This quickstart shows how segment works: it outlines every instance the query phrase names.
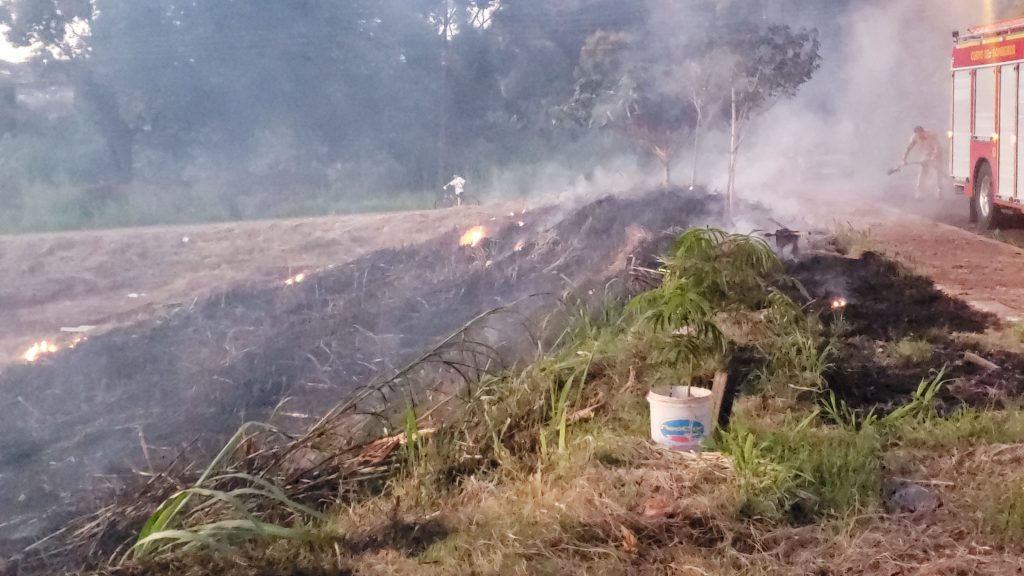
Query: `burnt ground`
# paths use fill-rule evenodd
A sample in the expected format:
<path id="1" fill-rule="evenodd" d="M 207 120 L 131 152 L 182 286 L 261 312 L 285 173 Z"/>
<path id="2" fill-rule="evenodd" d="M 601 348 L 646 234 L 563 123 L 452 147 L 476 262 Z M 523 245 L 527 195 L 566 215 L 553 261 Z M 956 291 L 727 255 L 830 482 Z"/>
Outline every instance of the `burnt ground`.
<path id="1" fill-rule="evenodd" d="M 932 378 L 941 370 L 950 382 L 943 393 L 948 407 L 964 403 L 976 405 L 996 403 L 1022 392 L 1021 383 L 1024 379 L 1024 356 L 1005 351 L 989 350 L 963 344 L 951 336 L 957 333 L 980 333 L 1001 323 L 994 315 L 974 309 L 963 301 L 946 295 L 930 279 L 915 273 L 902 264 L 868 251 L 859 258 L 850 258 L 840 255 L 816 255 L 794 264 L 791 271 L 816 301 L 815 305 L 831 330 L 839 332 L 837 361 L 827 376 L 828 385 L 839 397 L 856 406 L 877 406 L 884 410 L 906 401 L 917 389 L 922 380 Z M 901 361 L 886 356 L 885 349 L 908 339 L 926 343 L 926 355 Z M 966 352 L 977 353 L 999 365 L 1003 369 L 992 373 L 963 359 Z M 832 298 L 845 297 L 850 304 L 840 313 L 831 312 L 830 305 Z"/>
<path id="2" fill-rule="evenodd" d="M 0 387 L 7 400 L 0 405 L 0 538 L 10 547 L 40 538 L 71 513 L 93 509 L 112 495 L 139 483 L 140 472 L 160 471 L 185 451 L 182 461 L 204 462 L 243 421 L 270 420 L 285 430 L 304 431 L 333 405 L 354 395 L 361 385 L 389 374 L 484 311 L 539 293 L 523 313 L 535 315 L 550 313 L 564 293 L 601 296 L 616 279 L 624 281 L 630 256 L 639 252 L 645 261 L 661 251 L 679 227 L 714 224 L 721 211 L 720 200 L 676 190 L 629 198 L 607 197 L 566 214 L 543 211 L 518 216 L 526 225 L 508 219 L 489 222 L 491 236 L 480 249 L 458 248 L 459 230 L 414 246 L 379 251 L 339 266 L 309 273 L 305 282 L 291 286 L 268 282 L 243 284 L 193 304 L 162 309 L 151 319 L 109 332 L 32 365 L 13 366 L 0 374 Z M 495 346 L 523 336 L 511 327 L 496 335 Z"/>

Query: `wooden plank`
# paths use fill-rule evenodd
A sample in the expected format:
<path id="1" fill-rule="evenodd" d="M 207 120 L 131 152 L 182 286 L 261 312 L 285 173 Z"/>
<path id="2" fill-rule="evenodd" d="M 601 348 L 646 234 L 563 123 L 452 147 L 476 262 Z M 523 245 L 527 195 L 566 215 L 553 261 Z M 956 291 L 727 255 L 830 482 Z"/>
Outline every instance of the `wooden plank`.
<path id="1" fill-rule="evenodd" d="M 728 383 L 728 372 L 719 372 L 714 376 L 712 391 L 713 404 L 712 423 L 712 434 L 718 425 L 721 410 Z"/>

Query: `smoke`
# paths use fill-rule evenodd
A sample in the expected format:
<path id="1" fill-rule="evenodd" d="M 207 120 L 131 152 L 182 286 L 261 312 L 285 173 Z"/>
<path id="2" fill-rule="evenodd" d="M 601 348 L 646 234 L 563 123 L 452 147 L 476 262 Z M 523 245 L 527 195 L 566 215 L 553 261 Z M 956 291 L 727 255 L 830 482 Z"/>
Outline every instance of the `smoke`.
<path id="1" fill-rule="evenodd" d="M 854 3 L 842 10 L 800 10 L 796 21 L 820 29 L 823 48 L 823 66 L 795 100 L 781 103 L 759 121 L 741 157 L 739 181 L 742 190 L 790 211 L 799 211 L 799 202 L 787 202 L 785 198 L 800 189 L 856 202 L 890 192 L 887 188 L 912 185 L 906 174 L 888 179 L 886 170 L 899 162 L 914 126 L 920 124 L 942 135 L 948 130 L 950 99 L 950 61 L 953 42 L 951 33 L 1008 16 L 1007 7 L 989 0 L 982 2 L 937 2 L 933 0 L 876 0 Z"/>

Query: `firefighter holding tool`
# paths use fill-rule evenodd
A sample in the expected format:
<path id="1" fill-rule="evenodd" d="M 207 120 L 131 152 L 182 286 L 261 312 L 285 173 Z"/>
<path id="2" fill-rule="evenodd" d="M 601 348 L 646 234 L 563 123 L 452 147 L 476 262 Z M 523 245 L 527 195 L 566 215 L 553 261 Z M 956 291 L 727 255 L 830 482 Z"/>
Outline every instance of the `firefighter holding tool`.
<path id="1" fill-rule="evenodd" d="M 934 133 L 926 130 L 920 126 L 916 126 L 912 137 L 903 155 L 901 168 L 907 166 L 910 154 L 916 149 L 921 157 L 920 161 L 913 163 L 919 165 L 919 171 L 915 194 L 915 198 L 920 198 L 925 191 L 927 186 L 931 186 L 935 197 L 940 197 L 943 188 L 944 174 L 942 147 L 939 137 Z"/>

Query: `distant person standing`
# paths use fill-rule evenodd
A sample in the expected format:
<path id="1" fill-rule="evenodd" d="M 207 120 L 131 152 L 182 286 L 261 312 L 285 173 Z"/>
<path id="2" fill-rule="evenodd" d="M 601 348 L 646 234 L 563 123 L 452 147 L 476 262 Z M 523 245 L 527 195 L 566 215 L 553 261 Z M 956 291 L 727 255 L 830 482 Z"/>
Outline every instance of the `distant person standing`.
<path id="1" fill-rule="evenodd" d="M 915 198 L 920 198 L 924 192 L 929 180 L 935 184 L 933 190 L 936 197 L 941 196 L 944 185 L 946 171 L 944 166 L 941 141 L 935 133 L 926 130 L 920 126 L 915 126 L 912 138 L 908 144 L 902 159 L 903 166 L 907 165 L 910 154 L 917 148 L 921 157 L 919 163 L 920 167 L 915 194 Z"/>
<path id="2" fill-rule="evenodd" d="M 452 181 L 445 185 L 444 190 L 451 190 L 457 199 L 461 199 L 464 192 L 465 186 L 467 181 L 462 177 L 458 175 L 455 175 Z"/>

